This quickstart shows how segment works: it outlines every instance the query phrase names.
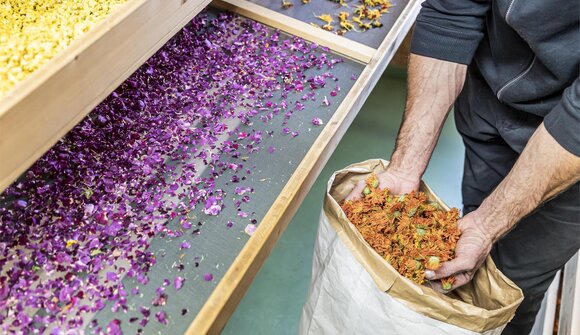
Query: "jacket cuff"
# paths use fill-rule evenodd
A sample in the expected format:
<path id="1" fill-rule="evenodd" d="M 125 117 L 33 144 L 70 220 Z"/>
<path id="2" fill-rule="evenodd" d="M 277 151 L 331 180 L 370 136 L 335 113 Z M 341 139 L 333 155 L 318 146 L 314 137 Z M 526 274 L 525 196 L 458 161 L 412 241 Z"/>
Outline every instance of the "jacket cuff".
<path id="1" fill-rule="evenodd" d="M 550 135 L 565 149 L 576 156 L 580 157 L 580 103 L 572 97 L 574 89 L 578 90 L 577 84 L 576 84 L 566 89 L 561 100 L 544 119 L 544 126 Z"/>
<path id="2" fill-rule="evenodd" d="M 428 57 L 461 64 L 469 65 L 481 40 L 482 34 L 464 33 L 438 26 L 418 19 L 413 35 L 411 46 L 411 52 L 415 54 Z"/>

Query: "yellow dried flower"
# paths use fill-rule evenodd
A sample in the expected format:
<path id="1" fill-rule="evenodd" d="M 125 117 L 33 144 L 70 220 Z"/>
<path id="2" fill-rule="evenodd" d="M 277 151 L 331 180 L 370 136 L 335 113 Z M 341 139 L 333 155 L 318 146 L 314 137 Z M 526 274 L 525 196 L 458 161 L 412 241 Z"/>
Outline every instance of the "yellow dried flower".
<path id="1" fill-rule="evenodd" d="M 328 31 L 332 31 L 333 30 L 333 26 L 329 24 L 325 24 L 327 25 L 323 25 L 322 28 L 323 29 Z"/>
<path id="2" fill-rule="evenodd" d="M 293 7 L 293 3 L 289 1 L 282 0 L 282 8 L 286 9 L 292 7 Z"/>
<path id="3" fill-rule="evenodd" d="M 368 30 L 372 28 L 372 25 L 369 23 L 364 23 L 360 26 L 364 29 L 362 30 Z"/>
<path id="4" fill-rule="evenodd" d="M 372 20 L 377 19 L 379 19 L 381 15 L 380 11 L 377 9 L 370 9 L 372 10 L 368 10 L 368 12 L 366 16 L 367 18 Z"/>
<path id="5" fill-rule="evenodd" d="M 70 248 L 75 245 L 78 244 L 78 241 L 74 240 L 70 239 L 72 240 L 67 240 L 66 243 L 66 247 L 69 248 Z"/>
<path id="6" fill-rule="evenodd" d="M 393 6 L 389 0 L 358 0 L 359 5 L 348 11 L 340 11 L 337 16 L 339 23 L 339 27 L 335 28 L 338 35 L 343 35 L 349 30 L 360 31 L 355 28 L 355 24 L 362 28 L 362 32 L 373 28 L 382 27 L 383 25 L 380 21 L 382 14 L 388 12 L 388 8 Z M 325 14 L 318 16 L 314 16 L 327 23 L 320 27 L 331 32 L 334 28 L 331 24 L 334 22 L 333 17 L 329 14 Z M 333 2 L 338 3 L 346 7 L 350 7 L 342 0 L 329 0 Z M 305 3 L 308 3 L 312 0 L 301 0 Z M 348 21 L 351 16 L 352 23 Z"/>
<path id="7" fill-rule="evenodd" d="M 38 69 L 65 49 L 73 41 L 88 31 L 96 24 L 128 0 L 92 0 L 88 1 L 70 0 L 1 0 L 0 5 L 0 66 L 0 97 L 19 82 Z"/>
<path id="8" fill-rule="evenodd" d="M 346 20 L 347 21 L 342 21 L 341 20 L 340 25 L 344 30 L 349 31 L 352 29 L 354 29 L 354 25 L 350 22 Z"/>
<path id="9" fill-rule="evenodd" d="M 327 14 L 321 14 L 323 15 L 315 16 L 328 24 L 330 24 L 334 21 L 331 15 Z"/>

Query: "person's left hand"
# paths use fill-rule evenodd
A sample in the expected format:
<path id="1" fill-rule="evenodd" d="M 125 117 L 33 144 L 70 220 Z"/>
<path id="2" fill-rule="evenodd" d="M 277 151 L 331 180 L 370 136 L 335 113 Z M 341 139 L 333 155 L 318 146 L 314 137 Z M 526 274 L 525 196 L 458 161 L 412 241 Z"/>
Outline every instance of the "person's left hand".
<path id="1" fill-rule="evenodd" d="M 456 245 L 455 258 L 449 261 L 441 263 L 440 267 L 434 271 L 426 270 L 426 279 L 433 281 L 431 285 L 435 290 L 446 293 L 449 292 L 442 289 L 439 279 L 454 275 L 456 280 L 453 285 L 452 290 L 464 285 L 471 281 L 475 273 L 485 260 L 491 250 L 493 242 L 491 235 L 485 230 L 485 226 L 480 214 L 477 210 L 466 215 L 458 221 L 458 225 L 461 232 L 461 235 Z"/>

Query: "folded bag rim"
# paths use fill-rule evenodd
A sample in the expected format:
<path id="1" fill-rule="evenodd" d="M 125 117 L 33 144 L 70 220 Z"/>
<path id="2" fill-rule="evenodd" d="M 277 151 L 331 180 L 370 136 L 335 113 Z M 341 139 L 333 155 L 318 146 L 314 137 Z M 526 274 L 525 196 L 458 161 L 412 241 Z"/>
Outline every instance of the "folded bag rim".
<path id="1" fill-rule="evenodd" d="M 356 227 L 350 223 L 338 202 L 342 200 L 357 182 L 364 179 L 373 172 L 377 173 L 385 170 L 389 162 L 381 159 L 372 159 L 351 165 L 334 173 L 329 181 L 324 202 L 324 213 L 341 240 L 370 275 L 380 290 L 389 294 L 415 311 L 431 318 L 479 333 L 502 327 L 510 321 L 523 298 L 523 293 L 515 284 L 498 270 L 489 255 L 486 260 L 469 284 L 454 290 L 455 299 L 437 292 L 428 287 L 418 285 L 400 274 L 366 242 Z M 428 195 L 430 200 L 436 202 L 446 210 L 450 209 L 422 180 L 420 189 Z"/>

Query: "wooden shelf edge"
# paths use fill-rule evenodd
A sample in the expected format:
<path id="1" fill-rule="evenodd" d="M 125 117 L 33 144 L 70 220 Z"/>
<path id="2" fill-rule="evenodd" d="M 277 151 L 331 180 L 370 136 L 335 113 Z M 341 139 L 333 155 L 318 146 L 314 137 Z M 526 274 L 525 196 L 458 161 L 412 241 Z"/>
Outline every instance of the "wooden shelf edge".
<path id="1" fill-rule="evenodd" d="M 309 24 L 246 0 L 213 0 L 212 6 L 238 14 L 293 35 L 329 48 L 337 53 L 348 57 L 365 64 L 369 63 L 372 58 L 376 53 L 375 49 L 360 43 L 321 29 L 315 29 Z"/>
<path id="2" fill-rule="evenodd" d="M 0 193 L 4 190 L 116 88 L 190 20 L 209 4 L 210 0 L 135 0 L 128 3 L 102 22 L 59 56 L 19 85 L 0 103 Z"/>
<path id="3" fill-rule="evenodd" d="M 64 50 L 45 64 L 18 83 L 2 97 L 0 104 L 0 117 L 9 110 L 17 103 L 24 99 L 44 82 L 69 63 L 78 55 L 85 51 L 92 44 L 99 40 L 113 27 L 119 24 L 133 12 L 146 3 L 147 0 L 130 0 L 119 7 L 101 21 L 96 24 L 92 29 L 75 40 Z"/>
<path id="4" fill-rule="evenodd" d="M 256 231 L 243 248 L 204 305 L 186 332 L 187 335 L 208 334 L 219 334 L 252 282 L 258 271 L 297 210 L 334 150 L 352 122 L 400 44 L 411 27 L 419 11 L 422 0 L 411 0 L 379 47 L 377 51 L 339 107 L 288 181 L 286 185 L 259 225 Z"/>

